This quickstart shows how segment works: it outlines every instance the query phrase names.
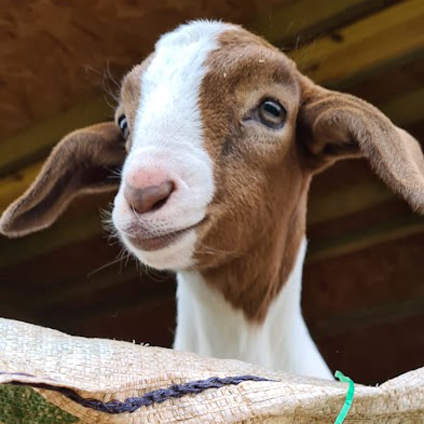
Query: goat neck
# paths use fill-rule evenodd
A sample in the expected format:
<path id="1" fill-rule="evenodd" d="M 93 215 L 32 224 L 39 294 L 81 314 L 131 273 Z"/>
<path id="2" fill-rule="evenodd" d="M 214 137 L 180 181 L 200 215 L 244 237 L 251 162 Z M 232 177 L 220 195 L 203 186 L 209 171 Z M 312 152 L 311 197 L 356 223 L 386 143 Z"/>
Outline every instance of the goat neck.
<path id="1" fill-rule="evenodd" d="M 248 319 L 242 310 L 235 308 L 225 300 L 222 294 L 207 282 L 202 274 L 197 271 L 182 271 L 177 274 L 178 286 L 177 294 L 178 304 L 177 327 L 174 347 L 178 350 L 193 351 L 203 355 L 224 358 L 235 358 L 275 369 L 281 369 L 298 374 L 331 379 L 331 374 L 310 336 L 302 316 L 300 302 L 302 270 L 307 241 L 303 240 L 299 249 L 294 267 L 287 280 L 271 303 L 263 320 L 259 323 Z"/>

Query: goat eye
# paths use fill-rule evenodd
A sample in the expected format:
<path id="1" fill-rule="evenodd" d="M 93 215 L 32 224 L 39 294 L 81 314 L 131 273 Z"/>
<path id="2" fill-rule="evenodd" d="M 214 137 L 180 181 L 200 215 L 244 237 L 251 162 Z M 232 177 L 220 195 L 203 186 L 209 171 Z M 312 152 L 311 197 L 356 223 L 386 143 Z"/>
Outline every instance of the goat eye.
<path id="1" fill-rule="evenodd" d="M 118 124 L 121 130 L 122 135 L 125 140 L 128 138 L 129 134 L 129 129 L 127 119 L 125 115 L 121 115 L 118 119 Z"/>
<path id="2" fill-rule="evenodd" d="M 260 122 L 269 127 L 275 129 L 281 128 L 285 122 L 287 113 L 283 106 L 274 100 L 266 99 L 259 106 L 257 112 Z"/>

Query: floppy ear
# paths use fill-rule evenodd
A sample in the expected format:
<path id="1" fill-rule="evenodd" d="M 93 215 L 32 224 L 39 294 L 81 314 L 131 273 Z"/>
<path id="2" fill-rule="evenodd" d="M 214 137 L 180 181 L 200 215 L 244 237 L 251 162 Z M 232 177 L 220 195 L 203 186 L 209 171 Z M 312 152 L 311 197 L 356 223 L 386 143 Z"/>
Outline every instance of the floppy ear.
<path id="1" fill-rule="evenodd" d="M 66 208 L 73 198 L 79 194 L 101 192 L 116 188 L 120 181 L 112 176 L 121 167 L 125 157 L 125 150 L 124 141 L 118 126 L 112 122 L 107 122 L 87 127 L 68 134 L 52 151 L 36 179 L 24 194 L 8 207 L 0 219 L 0 232 L 11 237 L 21 236 L 50 226 Z"/>
<path id="2" fill-rule="evenodd" d="M 311 167 L 314 172 L 318 172 L 339 159 L 358 156 L 366 157 L 374 170 L 391 189 L 403 196 L 406 201 L 417 211 L 424 213 L 424 158 L 419 143 L 405 131 L 397 127 L 380 111 L 365 101 L 354 96 L 324 89 L 305 77 L 301 76 L 302 102 L 299 112 L 298 123 L 298 134 L 300 140 L 306 148 L 307 165 Z"/>

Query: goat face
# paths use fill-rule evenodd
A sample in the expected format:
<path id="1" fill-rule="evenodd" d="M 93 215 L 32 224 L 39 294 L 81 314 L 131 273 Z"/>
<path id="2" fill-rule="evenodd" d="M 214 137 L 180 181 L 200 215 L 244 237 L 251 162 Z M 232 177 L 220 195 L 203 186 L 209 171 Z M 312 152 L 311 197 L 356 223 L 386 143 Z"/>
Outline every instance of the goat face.
<path id="1" fill-rule="evenodd" d="M 55 148 L 36 181 L 24 195 L 8 208 L 0 223 L 1 232 L 11 236 L 22 235 L 50 225 L 76 194 L 107 189 L 107 171 L 122 164 L 122 179 L 113 209 L 113 222 L 123 242 L 142 262 L 159 269 L 212 269 L 253 250 L 256 245 L 266 246 L 257 257 L 270 252 L 280 261 L 286 255 L 286 269 L 290 270 L 294 254 L 304 233 L 307 189 L 312 175 L 342 157 L 364 155 L 384 181 L 403 196 L 418 210 L 424 210 L 424 163 L 418 143 L 404 131 L 397 128 L 379 111 L 367 103 L 350 95 L 329 91 L 316 85 L 297 71 L 293 62 L 277 49 L 258 37 L 236 26 L 221 23 L 198 21 L 180 27 L 159 40 L 153 53 L 124 78 L 115 123 L 105 123 L 70 134 Z"/>
<path id="2" fill-rule="evenodd" d="M 301 169 L 294 138 L 300 94 L 295 67 L 286 56 L 260 39 L 238 28 L 223 24 L 198 22 L 166 35 L 157 43 L 155 52 L 123 80 L 121 102 L 116 114 L 117 122 L 124 123 L 128 154 L 123 168 L 121 185 L 114 206 L 113 221 L 127 247 L 143 262 L 156 268 L 212 267 L 242 254 L 261 238 L 267 237 L 283 216 L 292 215 L 306 186 L 304 180 L 309 177 Z"/>

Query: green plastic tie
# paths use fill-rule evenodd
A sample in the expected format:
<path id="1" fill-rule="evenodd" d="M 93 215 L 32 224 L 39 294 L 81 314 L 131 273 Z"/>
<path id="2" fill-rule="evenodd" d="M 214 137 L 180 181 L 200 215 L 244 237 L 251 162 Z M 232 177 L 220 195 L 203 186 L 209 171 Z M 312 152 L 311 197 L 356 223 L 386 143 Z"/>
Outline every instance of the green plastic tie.
<path id="1" fill-rule="evenodd" d="M 335 375 L 335 376 L 340 382 L 349 383 L 349 387 L 346 396 L 344 404 L 335 422 L 335 424 L 342 424 L 346 417 L 350 409 L 353 402 L 354 394 L 354 383 L 352 379 L 346 376 L 341 372 L 336 370 Z"/>

